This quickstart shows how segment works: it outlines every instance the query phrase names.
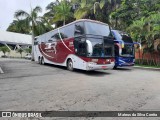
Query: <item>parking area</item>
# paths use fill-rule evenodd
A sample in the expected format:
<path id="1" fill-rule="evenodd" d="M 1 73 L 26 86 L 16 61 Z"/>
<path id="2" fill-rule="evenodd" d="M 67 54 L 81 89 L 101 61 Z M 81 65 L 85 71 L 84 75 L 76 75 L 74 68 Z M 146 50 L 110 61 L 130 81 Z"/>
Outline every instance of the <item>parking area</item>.
<path id="1" fill-rule="evenodd" d="M 123 68 L 116 70 L 111 70 L 93 71 L 87 72 L 79 70 L 72 72 L 65 69 L 67 68 L 51 65 L 40 65 L 34 62 L 28 60 L 14 59 L 0 59 L 0 65 L 5 74 L 0 74 L 0 111 L 33 111 L 52 111 L 56 110 L 73 111 L 128 111 L 133 110 L 135 111 L 140 110 L 149 111 L 151 110 L 156 111 L 160 110 L 160 71 L 147 70 L 143 70 L 135 68 Z"/>

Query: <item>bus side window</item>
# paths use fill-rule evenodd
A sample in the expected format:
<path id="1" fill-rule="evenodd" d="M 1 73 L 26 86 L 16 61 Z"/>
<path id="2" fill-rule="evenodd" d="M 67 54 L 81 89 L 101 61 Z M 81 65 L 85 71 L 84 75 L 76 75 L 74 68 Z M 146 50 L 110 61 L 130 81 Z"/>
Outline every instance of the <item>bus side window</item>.
<path id="1" fill-rule="evenodd" d="M 68 38 L 68 37 L 65 32 L 65 28 L 63 28 L 59 29 L 60 34 L 59 32 L 58 34 L 60 39 L 63 39 Z"/>
<path id="2" fill-rule="evenodd" d="M 60 40 L 60 38 L 59 33 L 57 33 L 50 38 L 54 39 L 56 41 Z"/>
<path id="3" fill-rule="evenodd" d="M 73 24 L 70 25 L 65 28 L 65 33 L 68 39 L 69 38 L 73 38 L 74 37 L 74 33 L 75 25 Z"/>

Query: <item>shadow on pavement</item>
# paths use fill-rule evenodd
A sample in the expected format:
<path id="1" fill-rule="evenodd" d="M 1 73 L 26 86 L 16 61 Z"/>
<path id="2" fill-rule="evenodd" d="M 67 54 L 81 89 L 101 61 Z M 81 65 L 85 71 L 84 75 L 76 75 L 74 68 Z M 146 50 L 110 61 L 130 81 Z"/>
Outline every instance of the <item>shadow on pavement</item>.
<path id="1" fill-rule="evenodd" d="M 98 77 L 112 74 L 108 72 L 105 71 L 107 70 L 101 71 L 87 71 L 75 69 L 74 72 L 75 72 L 79 74 L 84 74 L 90 76 Z"/>
<path id="2" fill-rule="evenodd" d="M 132 71 L 133 70 L 132 66 L 131 68 L 118 68 L 112 70 L 126 71 Z"/>
<path id="3" fill-rule="evenodd" d="M 108 70 L 100 71 L 88 71 L 76 69 L 73 70 L 75 71 L 70 71 L 71 72 L 79 74 L 85 74 L 85 75 L 97 77 L 111 74 L 112 73 L 106 72 Z M 64 70 L 69 71 L 69 70 L 66 69 L 68 68 L 61 66 L 49 64 L 45 64 L 45 66 L 51 67 Z"/>
<path id="4" fill-rule="evenodd" d="M 66 67 L 57 65 L 49 64 L 45 64 L 45 66 L 51 67 L 64 70 L 67 70 Z"/>

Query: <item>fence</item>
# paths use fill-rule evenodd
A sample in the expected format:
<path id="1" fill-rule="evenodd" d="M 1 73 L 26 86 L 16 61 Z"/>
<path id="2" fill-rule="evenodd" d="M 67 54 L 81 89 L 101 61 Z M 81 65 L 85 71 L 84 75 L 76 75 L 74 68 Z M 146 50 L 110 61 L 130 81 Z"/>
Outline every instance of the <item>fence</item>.
<path id="1" fill-rule="evenodd" d="M 150 53 L 144 53 L 143 55 L 142 51 L 139 51 L 135 53 L 136 62 L 135 60 L 136 64 L 144 65 L 155 66 L 156 66 L 160 67 L 160 53 L 156 52 Z"/>

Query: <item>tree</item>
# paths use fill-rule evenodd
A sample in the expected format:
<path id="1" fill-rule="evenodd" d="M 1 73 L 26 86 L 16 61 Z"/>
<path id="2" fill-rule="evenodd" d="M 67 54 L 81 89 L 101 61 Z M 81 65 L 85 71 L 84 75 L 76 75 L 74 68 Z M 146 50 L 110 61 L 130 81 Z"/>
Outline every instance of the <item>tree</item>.
<path id="1" fill-rule="evenodd" d="M 47 5 L 46 10 L 49 12 L 47 12 L 42 16 L 45 17 L 47 20 L 48 18 L 49 23 L 52 24 L 54 23 L 53 20 L 55 13 L 55 6 L 57 6 L 60 2 L 57 0 L 55 2 L 51 2 L 51 3 Z"/>
<path id="2" fill-rule="evenodd" d="M 53 20 L 55 22 L 59 21 L 63 21 L 63 25 L 65 25 L 67 19 L 68 20 L 71 18 L 73 18 L 73 13 L 71 11 L 71 6 L 68 1 L 64 0 L 62 1 L 58 4 L 58 5 L 53 8 L 55 12 Z"/>
<path id="3" fill-rule="evenodd" d="M 25 17 L 26 21 L 27 19 L 28 21 L 29 22 L 31 26 L 30 25 L 31 29 L 33 35 L 38 35 L 39 31 L 39 27 L 36 27 L 40 24 L 41 20 L 41 17 L 38 16 L 38 13 L 41 13 L 42 11 L 41 7 L 38 6 L 33 9 L 31 7 L 31 12 L 30 13 L 26 13 L 28 12 L 21 10 L 17 10 L 19 11 L 15 12 L 15 16 L 14 14 L 15 18 L 19 18 L 17 19 L 24 17 Z"/>
<path id="4" fill-rule="evenodd" d="M 142 58 L 143 60 L 143 56 L 145 53 L 149 53 L 150 55 L 150 59 L 151 59 L 154 52 L 155 52 L 154 47 L 154 40 L 158 38 L 160 38 L 160 14 L 158 13 L 155 14 L 152 14 L 148 17 L 144 17 L 139 20 L 134 21 L 132 25 L 131 24 L 129 28 L 128 29 L 128 30 L 131 34 L 134 39 L 135 40 L 141 43 L 144 43 L 145 47 L 143 49 Z M 152 64 L 148 62 L 150 60 L 147 60 L 148 64 Z M 156 36 L 158 37 L 155 37 Z"/>
<path id="5" fill-rule="evenodd" d="M 37 35 L 41 32 L 43 32 L 43 26 L 40 26 L 44 23 L 41 23 L 41 19 L 38 15 L 38 13 L 41 13 L 42 11 L 41 7 L 37 6 L 33 9 L 31 7 L 31 12 L 29 13 L 25 12 L 27 11 L 19 10 L 17 11 L 14 16 L 15 16 L 15 18 L 25 17 L 25 19 L 29 22 L 29 26 L 31 24 L 30 28 L 31 26 L 32 38 L 32 48 L 35 46 L 33 46 L 34 44 L 34 39 L 35 35 Z M 33 48 L 32 51 L 32 60 L 34 60 L 34 53 Z"/>
<path id="6" fill-rule="evenodd" d="M 20 33 L 25 34 L 29 34 L 30 32 L 29 22 L 26 20 L 22 20 L 16 19 L 18 20 L 13 20 L 13 21 L 9 26 L 7 29 L 7 31 Z"/>
<path id="7" fill-rule="evenodd" d="M 2 46 L 1 48 L 0 46 L 0 51 L 2 51 L 4 55 L 4 57 L 6 53 L 11 51 L 10 50 L 7 46 Z"/>
<path id="8" fill-rule="evenodd" d="M 78 7 L 75 11 L 74 16 L 76 19 L 87 18 L 89 18 L 92 11 L 93 12 L 92 10 L 91 12 L 91 9 L 93 5 L 93 1 L 89 0 L 87 4 L 87 1 L 86 0 L 82 0 L 82 1 L 79 0 L 75 1 L 77 0 L 72 0 L 73 3 L 78 5 Z"/>
<path id="9" fill-rule="evenodd" d="M 81 2 L 78 0 L 73 0 L 71 1 L 75 4 L 78 4 L 79 7 L 76 10 L 74 14 L 74 15 L 76 19 L 87 18 L 95 20 L 98 20 L 109 24 L 110 16 L 109 18 L 110 13 L 114 11 L 118 6 L 118 3 L 119 5 L 121 0 L 82 0 Z"/>
<path id="10" fill-rule="evenodd" d="M 17 52 L 20 53 L 22 59 L 22 56 L 23 50 L 24 49 L 21 48 L 17 49 Z"/>
<path id="11" fill-rule="evenodd" d="M 32 49 L 31 48 L 28 48 L 24 49 L 25 52 L 31 54 Z"/>

